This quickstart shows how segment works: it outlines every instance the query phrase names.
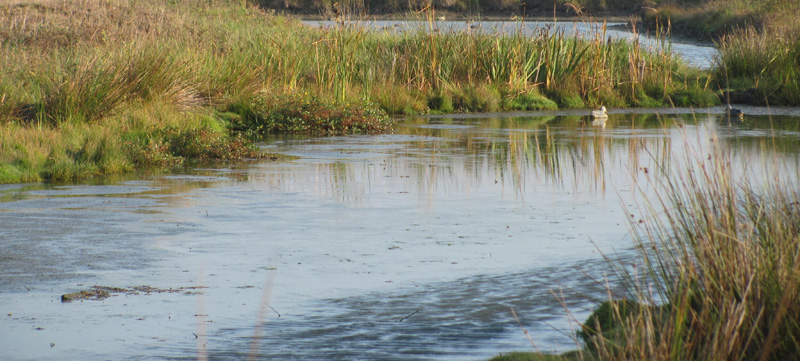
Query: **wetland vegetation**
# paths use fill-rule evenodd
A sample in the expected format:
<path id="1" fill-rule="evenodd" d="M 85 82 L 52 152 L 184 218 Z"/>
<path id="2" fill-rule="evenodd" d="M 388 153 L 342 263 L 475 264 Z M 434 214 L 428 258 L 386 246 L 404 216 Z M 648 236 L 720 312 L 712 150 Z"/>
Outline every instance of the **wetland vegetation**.
<path id="1" fill-rule="evenodd" d="M 79 1 L 39 0 L 10 2 L 0 8 L 5 27 L 0 30 L 1 53 L 0 90 L 0 181 L 6 183 L 77 178 L 155 165 L 174 166 L 192 158 L 238 159 L 259 156 L 246 139 L 232 135 L 231 130 L 251 134 L 277 131 L 326 133 L 386 131 L 392 124 L 387 115 L 434 112 L 524 110 L 605 106 L 700 106 L 717 104 L 715 74 L 691 69 L 668 50 L 668 43 L 654 51 L 620 40 L 608 41 L 601 33 L 589 40 L 545 28 L 531 37 L 520 34 L 450 33 L 431 31 L 401 32 L 374 31 L 346 25 L 335 29 L 313 29 L 240 1 L 200 1 L 178 4 L 149 1 Z M 432 21 L 433 12 L 421 14 Z"/>
<path id="2" fill-rule="evenodd" d="M 797 21 L 781 14 L 797 14 L 797 3 L 773 1 L 709 1 L 693 8 L 680 1 L 630 5 L 663 40 L 661 48 L 647 50 L 635 43 L 606 39 L 601 25 L 597 37 L 585 38 L 546 28 L 531 36 L 519 33 L 437 32 L 433 10 L 416 14 L 431 25 L 428 31 L 394 32 L 343 25 L 332 29 L 309 28 L 254 3 L 230 0 L 180 2 L 104 0 L 13 0 L 0 9 L 0 183 L 67 180 L 146 167 L 174 167 L 195 159 L 239 160 L 262 157 L 251 137 L 275 132 L 321 134 L 385 132 L 392 128 L 391 114 L 407 114 L 607 107 L 711 106 L 725 102 L 800 106 L 800 44 Z M 800 268 L 796 185 L 764 175 L 764 184 L 731 173 L 726 152 L 716 148 L 691 161 L 697 167 L 666 178 L 663 197 L 643 207 L 653 211 L 643 222 L 630 223 L 643 263 L 636 273 L 617 264 L 617 277 L 626 281 L 627 289 L 602 307 L 582 331 L 585 348 L 564 358 L 602 359 L 783 360 L 800 353 Z M 721 51 L 712 71 L 691 68 L 669 51 L 669 37 L 673 30 L 697 36 L 713 36 Z M 573 13 L 609 11 L 621 1 L 575 1 Z M 505 11 L 511 3 L 499 1 L 480 11 Z M 466 11 L 471 2 L 452 1 L 452 11 Z M 688 24 L 710 24 L 714 28 L 691 30 Z M 513 355 L 511 359 L 556 356 Z M 333 4 L 322 2 L 324 10 L 331 11 Z"/>
<path id="3" fill-rule="evenodd" d="M 719 39 L 720 55 L 712 72 L 693 69 L 669 51 L 669 28 L 656 26 L 663 41 L 655 50 L 621 40 L 606 39 L 600 24 L 594 37 L 586 38 L 545 27 L 535 34 L 436 31 L 432 7 L 415 15 L 430 24 L 429 29 L 407 32 L 384 31 L 343 25 L 332 29 L 313 29 L 259 7 L 271 4 L 221 0 L 177 4 L 152 1 L 86 0 L 16 0 L 0 7 L 3 26 L 0 36 L 0 183 L 72 179 L 151 166 L 179 166 L 189 159 L 243 159 L 261 156 L 244 135 L 280 132 L 331 134 L 391 130 L 390 114 L 404 114 L 583 108 L 605 105 L 609 107 L 711 106 L 726 101 L 776 105 L 800 105 L 800 43 L 795 26 L 763 26 L 738 29 Z M 633 10 L 637 6 L 603 2 L 577 2 L 582 6 Z M 745 7 L 753 13 L 768 9 L 770 14 L 785 12 L 786 6 Z"/>

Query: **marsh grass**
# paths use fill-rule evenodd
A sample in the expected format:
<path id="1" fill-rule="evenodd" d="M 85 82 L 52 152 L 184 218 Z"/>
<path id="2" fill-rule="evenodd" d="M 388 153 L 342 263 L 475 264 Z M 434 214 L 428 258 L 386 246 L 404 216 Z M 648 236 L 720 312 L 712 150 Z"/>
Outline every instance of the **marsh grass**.
<path id="1" fill-rule="evenodd" d="M 663 2 L 655 8 L 646 8 L 642 13 L 642 20 L 646 28 L 670 27 L 678 33 L 714 41 L 720 49 L 714 68 L 716 87 L 721 88 L 723 101 L 730 103 L 742 103 L 758 105 L 800 105 L 800 64 L 797 60 L 800 55 L 800 19 L 796 16 L 800 11 L 800 2 L 763 0 L 755 1 L 731 0 L 705 0 L 696 2 L 681 1 L 675 2 Z"/>
<path id="2" fill-rule="evenodd" d="M 146 107 L 141 107 L 122 116 L 106 118 L 90 123 L 79 123 L 67 122 L 54 126 L 45 123 L 25 124 L 15 122 L 5 123 L 0 130 L 0 183 L 71 180 L 103 174 L 131 171 L 142 166 L 172 167 L 183 165 L 187 159 L 209 160 L 214 159 L 239 160 L 264 156 L 247 140 L 240 136 L 231 135 L 213 114 L 187 114 L 175 110 L 169 105 L 155 103 Z"/>
<path id="3" fill-rule="evenodd" d="M 800 354 L 800 222 L 796 178 L 784 178 L 788 174 L 773 164 L 774 171 L 756 175 L 747 167 L 742 171 L 734 168 L 729 153 L 721 148 L 717 139 L 713 137 L 710 149 L 698 149 L 686 158 L 692 166 L 684 170 L 672 170 L 665 179 L 656 182 L 662 190 L 659 197 L 643 205 L 644 212 L 650 212 L 641 222 L 632 221 L 632 230 L 644 263 L 640 270 L 613 263 L 620 279 L 626 280 L 630 300 L 605 303 L 605 321 L 590 318 L 585 327 L 591 331 L 584 338 L 592 355 L 604 360 L 636 359 L 661 360 L 789 360 Z"/>
<path id="4" fill-rule="evenodd" d="M 387 114 L 552 109 L 559 107 L 673 105 L 712 105 L 713 96 L 686 96 L 682 94 L 712 94 L 706 86 L 709 74 L 694 74 L 665 48 L 652 51 L 621 41 L 606 41 L 602 26 L 595 38 L 581 39 L 572 34 L 545 28 L 532 35 L 516 31 L 497 33 L 439 31 L 434 25 L 433 9 L 418 14 L 429 21 L 428 28 L 407 32 L 369 29 L 342 23 L 332 29 L 312 29 L 236 0 L 173 2 L 105 0 L 17 0 L 0 6 L 0 121 L 3 147 L 33 149 L 26 154 L 11 150 L 1 155 L 5 182 L 70 177 L 124 170 L 147 164 L 171 165 L 181 162 L 164 152 L 176 140 L 163 138 L 169 128 L 215 141 L 224 128 L 252 133 L 285 132 L 339 134 L 349 132 L 376 132 L 391 129 Z M 144 113 L 153 118 L 147 128 L 130 125 Z M 12 135 L 17 133 L 48 134 L 50 141 Z M 182 152 L 168 151 L 174 157 L 186 157 Z M 222 155 L 191 152 L 201 157 Z M 228 142 L 238 143 L 238 138 L 227 136 Z M 24 138 L 38 144 L 19 143 Z"/>
<path id="5" fill-rule="evenodd" d="M 784 105 L 800 105 L 800 43 L 800 26 L 796 29 L 786 29 L 769 27 L 759 30 L 753 27 L 748 27 L 736 30 L 720 39 L 719 44 L 720 53 L 716 62 L 716 77 L 729 89 L 744 89 L 744 91 L 734 92 L 732 102 L 739 102 L 740 98 L 750 98 L 741 102 L 749 102 L 757 104 Z"/>
<path id="6" fill-rule="evenodd" d="M 316 14 L 323 14 L 330 17 L 344 13 L 348 10 L 352 13 L 361 14 L 365 13 L 374 14 L 400 13 L 410 11 L 417 11 L 427 6 L 433 5 L 446 14 L 478 16 L 485 13 L 500 15 L 520 14 L 552 16 L 554 11 L 561 15 L 576 15 L 588 12 L 597 13 L 609 13 L 620 14 L 635 11 L 640 5 L 640 1 L 634 0 L 575 0 L 567 3 L 547 1 L 537 1 L 521 2 L 513 0 L 485 0 L 481 1 L 463 0 L 432 1 L 426 0 L 346 0 L 342 1 L 320 0 L 252 0 L 257 4 L 268 8 L 295 13 Z"/>
<path id="7" fill-rule="evenodd" d="M 7 66 L 2 77 L 19 86 L 8 92 L 4 107 L 21 109 L 32 105 L 39 116 L 57 122 L 66 119 L 84 119 L 89 121 L 108 115 L 132 101 L 161 96 L 174 101 L 177 106 L 222 105 L 248 102 L 265 88 L 285 94 L 310 93 L 344 103 L 351 99 L 379 95 L 384 87 L 391 86 L 406 99 L 432 98 L 447 92 L 463 99 L 455 110 L 470 111 L 511 109 L 509 99 L 492 96 L 488 105 L 469 100 L 469 92 L 496 93 L 509 97 L 534 90 L 547 96 L 579 95 L 586 106 L 609 101 L 621 105 L 637 105 L 639 94 L 647 94 L 651 104 L 669 105 L 669 96 L 686 87 L 687 79 L 680 79 L 685 67 L 665 48 L 652 53 L 623 41 L 606 42 L 602 27 L 595 38 L 583 40 L 562 31 L 544 29 L 532 36 L 513 31 L 493 34 L 478 32 L 439 32 L 433 25 L 427 30 L 403 32 L 373 30 L 345 24 L 333 29 L 310 29 L 234 1 L 201 2 L 187 7 L 157 3 L 141 2 L 86 1 L 83 8 L 65 1 L 41 0 L 7 6 L 3 13 L 12 27 L 0 34 Z M 384 109 L 396 112 L 428 111 L 418 106 L 403 107 L 376 96 Z M 47 34 L 64 33 L 68 41 L 47 41 Z M 54 50 L 49 57 L 41 57 L 42 50 Z M 660 94 L 648 94 L 657 83 Z M 562 105 L 579 103 L 550 99 Z"/>
<path id="8" fill-rule="evenodd" d="M 747 27 L 753 27 L 760 29 L 767 27 L 797 28 L 800 24 L 796 16 L 800 8 L 800 3 L 792 1 L 756 0 L 710 0 L 688 1 L 680 0 L 676 1 L 654 1 L 655 7 L 645 7 L 641 14 L 641 20 L 645 27 L 651 29 L 658 27 L 670 27 L 678 33 L 685 36 L 691 36 L 707 40 L 716 40 L 720 37 L 734 30 Z"/>

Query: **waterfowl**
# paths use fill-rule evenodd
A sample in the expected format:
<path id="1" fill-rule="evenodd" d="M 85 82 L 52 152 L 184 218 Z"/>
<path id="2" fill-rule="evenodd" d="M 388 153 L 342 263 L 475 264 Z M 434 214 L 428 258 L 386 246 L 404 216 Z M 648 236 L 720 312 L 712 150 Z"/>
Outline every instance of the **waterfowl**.
<path id="1" fill-rule="evenodd" d="M 732 108 L 730 104 L 728 104 L 727 107 L 727 113 L 729 117 L 734 117 L 743 118 L 744 114 L 741 109 L 736 108 Z"/>
<path id="2" fill-rule="evenodd" d="M 601 106 L 601 108 L 592 111 L 591 114 L 591 118 L 594 119 L 606 119 L 608 118 L 607 111 L 605 106 Z"/>

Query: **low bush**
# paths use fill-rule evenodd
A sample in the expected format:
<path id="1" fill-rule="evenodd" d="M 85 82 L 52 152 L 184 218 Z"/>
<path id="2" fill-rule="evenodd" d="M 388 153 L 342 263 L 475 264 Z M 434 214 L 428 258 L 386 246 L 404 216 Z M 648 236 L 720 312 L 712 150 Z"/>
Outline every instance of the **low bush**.
<path id="1" fill-rule="evenodd" d="M 393 123 L 386 113 L 375 104 L 366 100 L 343 103 L 341 102 L 325 100 L 315 96 L 263 96 L 255 99 L 247 107 L 237 106 L 228 109 L 240 113 L 241 117 L 230 125 L 234 130 L 249 132 L 256 134 L 281 133 L 328 134 L 367 133 L 383 132 L 390 130 Z"/>

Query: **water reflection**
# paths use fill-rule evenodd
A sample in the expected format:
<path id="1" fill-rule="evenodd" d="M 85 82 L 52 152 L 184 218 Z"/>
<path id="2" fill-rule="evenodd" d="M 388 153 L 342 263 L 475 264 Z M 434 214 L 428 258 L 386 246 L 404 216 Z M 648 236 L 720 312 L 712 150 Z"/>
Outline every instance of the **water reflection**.
<path id="1" fill-rule="evenodd" d="M 405 191 L 428 197 L 452 193 L 473 193 L 485 191 L 487 187 L 500 189 L 502 194 L 524 199 L 526 193 L 542 186 L 580 190 L 604 191 L 613 178 L 625 178 L 629 173 L 635 176 L 641 162 L 650 160 L 650 154 L 643 149 L 666 154 L 671 153 L 671 141 L 664 133 L 664 126 L 677 120 L 646 114 L 613 115 L 601 127 L 582 116 L 543 116 L 498 117 L 477 119 L 454 117 L 418 118 L 404 121 L 395 134 L 372 137 L 329 138 L 281 142 L 271 147 L 271 151 L 284 152 L 315 163 L 315 185 L 323 198 L 330 196 L 343 202 L 360 200 L 375 187 L 400 187 Z M 271 172 L 264 175 L 271 186 L 286 185 L 285 191 L 297 191 L 294 187 L 306 183 L 282 178 L 292 174 L 285 172 Z"/>
<path id="2" fill-rule="evenodd" d="M 524 199 L 526 191 L 535 191 L 539 186 L 570 187 L 574 190 L 605 191 L 610 182 L 626 181 L 629 175 L 635 181 L 646 167 L 647 172 L 669 170 L 674 157 L 685 157 L 686 142 L 695 143 L 698 138 L 709 137 L 710 132 L 717 132 L 727 148 L 737 157 L 752 156 L 757 153 L 779 151 L 797 162 L 798 124 L 792 116 L 750 116 L 746 122 L 731 124 L 720 114 L 632 114 L 613 114 L 600 125 L 580 115 L 520 116 L 512 117 L 503 116 L 485 118 L 449 117 L 412 118 L 403 122 L 395 135 L 366 137 L 360 142 L 352 137 L 290 141 L 273 146 L 271 150 L 299 156 L 306 160 L 333 159 L 338 161 L 321 162 L 317 165 L 319 190 L 341 201 L 358 200 L 373 187 L 384 184 L 402 183 L 404 189 L 423 195 L 474 192 L 495 184 L 507 193 Z M 303 182 L 271 180 L 271 184 L 282 184 L 293 187 Z M 285 172 L 273 172 L 266 177 L 285 177 Z M 685 132 L 684 126 L 692 126 L 691 135 Z"/>
<path id="3" fill-rule="evenodd" d="M 264 149 L 288 156 L 282 160 L 233 165 L 207 164 L 168 173 L 145 173 L 94 179 L 77 184 L 17 185 L 0 187 L 0 301 L 7 315 L 0 331 L 0 356 L 5 359 L 73 359 L 101 360 L 129 355 L 131 359 L 194 359 L 203 354 L 214 360 L 248 358 L 265 280 L 275 271 L 267 320 L 254 354 L 256 359 L 485 359 L 495 353 L 531 347 L 508 311 L 513 306 L 541 350 L 561 350 L 572 347 L 566 313 L 553 293 L 563 289 L 576 318 L 583 319 L 591 307 L 590 297 L 605 298 L 603 286 L 594 282 L 608 272 L 598 252 L 617 252 L 627 261 L 632 255 L 623 205 L 636 214 L 639 194 L 654 195 L 659 177 L 687 168 L 686 156 L 704 157 L 712 140 L 731 153 L 736 170 L 798 178 L 798 114 L 760 114 L 752 108 L 742 123 L 731 123 L 718 109 L 612 112 L 605 124 L 593 124 L 584 111 L 421 117 L 401 120 L 394 134 L 316 138 L 280 137 L 264 140 Z M 61 304 L 57 296 L 95 284 L 128 287 L 145 284 L 161 288 L 203 286 L 202 296 L 177 294 L 124 295 L 97 302 Z M 777 163 L 783 173 L 765 173 Z"/>

